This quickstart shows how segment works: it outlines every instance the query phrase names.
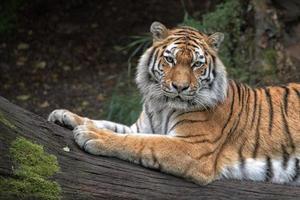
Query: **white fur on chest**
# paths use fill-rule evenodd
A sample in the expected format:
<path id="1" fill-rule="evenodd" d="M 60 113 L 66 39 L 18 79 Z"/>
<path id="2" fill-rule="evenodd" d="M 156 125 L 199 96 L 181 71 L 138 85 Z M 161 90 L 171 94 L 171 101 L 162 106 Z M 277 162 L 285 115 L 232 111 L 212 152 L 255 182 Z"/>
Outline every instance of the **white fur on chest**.
<path id="1" fill-rule="evenodd" d="M 146 133 L 161 134 L 167 135 L 171 125 L 174 118 L 179 112 L 180 111 L 176 111 L 173 109 L 165 107 L 155 104 L 151 101 L 148 105 L 147 109 L 145 105 L 144 106 L 144 117 L 142 123 L 142 132 L 146 131 Z"/>

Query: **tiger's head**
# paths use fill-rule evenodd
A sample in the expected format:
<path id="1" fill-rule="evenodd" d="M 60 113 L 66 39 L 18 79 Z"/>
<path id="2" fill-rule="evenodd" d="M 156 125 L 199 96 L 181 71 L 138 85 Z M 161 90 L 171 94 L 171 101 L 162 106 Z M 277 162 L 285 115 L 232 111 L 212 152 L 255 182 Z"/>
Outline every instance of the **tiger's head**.
<path id="1" fill-rule="evenodd" d="M 154 101 L 156 105 L 167 106 L 177 109 L 191 110 L 196 109 L 205 109 L 213 107 L 225 99 L 227 92 L 227 74 L 224 66 L 217 55 L 218 49 L 224 37 L 223 33 L 215 33 L 209 36 L 190 27 L 180 27 L 172 29 L 168 29 L 162 24 L 158 22 L 153 22 L 150 29 L 153 36 L 153 44 L 142 56 L 138 64 L 136 82 L 146 101 Z"/>

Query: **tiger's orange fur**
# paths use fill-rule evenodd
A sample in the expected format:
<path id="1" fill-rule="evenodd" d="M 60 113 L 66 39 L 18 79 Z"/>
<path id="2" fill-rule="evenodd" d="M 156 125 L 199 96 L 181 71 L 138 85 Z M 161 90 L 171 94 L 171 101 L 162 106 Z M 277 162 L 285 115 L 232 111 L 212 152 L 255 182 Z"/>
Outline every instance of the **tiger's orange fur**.
<path id="1" fill-rule="evenodd" d="M 295 182 L 299 183 L 300 167 L 299 163 L 300 155 L 300 84 L 292 83 L 285 86 L 279 86 L 255 88 L 233 81 L 227 81 L 225 69 L 217 54 L 219 43 L 223 39 L 221 34 L 216 34 L 209 36 L 187 27 L 181 27 L 170 30 L 165 28 L 162 24 L 155 22 L 151 27 L 154 39 L 153 46 L 148 49 L 142 57 L 138 66 L 137 83 L 144 97 L 144 105 L 143 110 L 137 122 L 130 127 L 106 121 L 97 121 L 81 117 L 66 110 L 55 110 L 49 115 L 49 120 L 73 128 L 74 137 L 79 146 L 89 153 L 115 157 L 126 160 L 191 180 L 199 184 L 206 184 L 222 177 L 276 182 L 278 183 Z"/>
<path id="2" fill-rule="evenodd" d="M 176 126 L 177 136 L 183 140 L 194 145 L 201 146 L 200 153 L 198 159 L 205 163 L 203 168 L 210 169 L 208 173 L 218 175 L 224 167 L 237 163 L 242 164 L 248 158 L 268 160 L 269 159 L 278 159 L 282 160 L 282 165 L 286 166 L 290 156 L 295 155 L 299 155 L 300 133 L 299 121 L 300 117 L 299 92 L 300 88 L 300 84 L 290 84 L 284 87 L 270 87 L 253 89 L 245 85 L 232 81 L 230 84 L 227 98 L 224 103 L 219 105 L 212 110 L 188 113 L 188 122 L 183 114 L 179 120 L 183 124 Z M 195 124 L 192 127 L 191 123 Z"/>

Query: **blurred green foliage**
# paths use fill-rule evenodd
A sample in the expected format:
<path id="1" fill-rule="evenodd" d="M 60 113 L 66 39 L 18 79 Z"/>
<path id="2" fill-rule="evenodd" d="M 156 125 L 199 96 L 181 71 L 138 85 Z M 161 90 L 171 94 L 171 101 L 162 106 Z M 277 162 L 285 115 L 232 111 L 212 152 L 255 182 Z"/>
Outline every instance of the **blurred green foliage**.
<path id="1" fill-rule="evenodd" d="M 133 80 L 128 79 L 128 77 L 126 74 L 122 74 L 120 77 L 118 82 L 113 92 L 112 93 L 110 98 L 105 102 L 103 115 L 102 115 L 104 119 L 129 125 L 133 124 L 137 119 L 142 109 L 141 98 L 139 91 L 137 89 L 132 81 Z"/>
<path id="2" fill-rule="evenodd" d="M 138 36 L 131 36 L 130 38 L 132 41 L 126 45 L 121 47 L 117 46 L 115 48 L 117 51 L 121 51 L 128 55 L 129 55 L 127 62 L 128 67 L 127 68 L 127 75 L 130 77 L 132 74 L 132 68 L 133 64 L 132 64 L 137 55 L 139 55 L 139 53 L 143 52 L 151 45 L 152 41 L 152 37 L 150 33 L 148 33 Z"/>
<path id="3" fill-rule="evenodd" d="M 18 9 L 22 6 L 25 1 L 23 0 L 5 0 L 0 2 L 0 34 L 3 33 L 7 33 L 13 30 L 14 30 L 16 23 L 17 19 L 17 15 Z"/>

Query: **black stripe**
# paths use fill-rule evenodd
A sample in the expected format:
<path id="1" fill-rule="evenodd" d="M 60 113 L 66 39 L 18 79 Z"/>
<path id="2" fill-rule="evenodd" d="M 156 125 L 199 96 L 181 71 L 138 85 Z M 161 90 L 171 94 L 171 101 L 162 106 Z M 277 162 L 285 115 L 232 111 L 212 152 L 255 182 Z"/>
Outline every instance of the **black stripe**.
<path id="1" fill-rule="evenodd" d="M 176 31 L 174 34 L 176 35 L 181 33 L 185 33 L 186 35 L 187 31 L 188 30 L 183 29 L 182 30 Z"/>
<path id="2" fill-rule="evenodd" d="M 145 147 L 145 146 L 143 143 L 142 146 L 139 150 L 136 155 L 137 155 L 138 159 L 137 158 L 138 164 L 142 164 L 142 161 L 143 157 L 142 153 Z"/>
<path id="3" fill-rule="evenodd" d="M 149 66 L 152 60 L 154 52 L 154 51 L 157 49 L 153 47 L 153 48 L 150 53 L 147 64 L 147 66 Z"/>
<path id="4" fill-rule="evenodd" d="M 174 33 L 174 36 L 176 36 L 180 38 L 181 39 L 185 39 L 183 38 L 187 36 L 187 33 L 185 32 L 183 33 Z"/>
<path id="5" fill-rule="evenodd" d="M 245 107 L 245 95 L 246 91 L 243 85 L 241 83 L 239 86 L 241 90 L 241 111 L 240 115 L 242 115 Z"/>
<path id="6" fill-rule="evenodd" d="M 124 127 L 123 125 L 122 132 L 125 133 L 126 133 L 125 125 Z"/>
<path id="7" fill-rule="evenodd" d="M 190 37 L 199 41 L 198 43 L 199 43 L 201 39 L 197 36 L 191 35 L 189 35 Z"/>
<path id="8" fill-rule="evenodd" d="M 269 109 L 269 132 L 270 136 L 272 134 L 273 122 L 273 106 L 271 97 L 270 92 L 268 88 L 263 88 L 264 91 L 266 96 L 267 101 L 269 106 L 268 105 Z"/>
<path id="9" fill-rule="evenodd" d="M 162 66 L 163 68 L 162 62 L 163 62 L 161 58 L 158 62 L 158 69 L 161 71 L 158 72 L 161 77 L 162 74 Z"/>
<path id="10" fill-rule="evenodd" d="M 185 41 L 181 40 L 184 38 L 180 37 L 177 37 L 171 42 L 176 45 L 181 44 L 185 44 Z M 179 40 L 180 40 L 180 41 L 179 42 Z"/>
<path id="11" fill-rule="evenodd" d="M 137 133 L 140 133 L 140 128 L 138 124 L 139 120 L 139 118 L 136 123 L 137 131 Z"/>
<path id="12" fill-rule="evenodd" d="M 243 84 L 240 84 L 239 86 L 241 89 L 241 104 L 240 106 L 241 108 L 238 115 L 238 121 L 235 127 L 232 131 L 233 131 L 232 134 L 235 134 L 234 138 L 239 138 L 241 135 L 242 134 L 244 133 L 244 129 L 247 123 L 248 119 L 248 113 L 245 113 L 246 115 L 245 126 L 244 124 L 243 129 L 239 129 L 239 130 L 236 134 L 236 130 L 239 126 L 240 120 L 243 114 L 244 114 L 245 105 L 247 105 L 248 99 L 249 96 L 247 94 L 247 100 L 245 104 L 246 92 L 248 91 L 245 89 Z M 243 119 L 242 121 L 244 121 Z"/>
<path id="13" fill-rule="evenodd" d="M 281 106 L 281 110 L 282 122 L 284 130 L 286 136 L 293 151 L 294 153 L 295 149 L 295 143 L 294 145 L 293 139 L 290 132 L 287 120 L 286 121 L 286 117 L 284 113 L 283 106 Z"/>
<path id="14" fill-rule="evenodd" d="M 87 142 L 91 141 L 93 139 L 88 139 L 83 143 L 82 147 L 84 151 L 87 151 L 86 146 L 87 148 Z"/>
<path id="15" fill-rule="evenodd" d="M 212 73 L 214 77 L 215 79 L 216 77 L 216 72 L 214 68 L 212 71 Z"/>
<path id="16" fill-rule="evenodd" d="M 118 133 L 118 129 L 116 124 L 114 124 L 114 132 Z"/>
<path id="17" fill-rule="evenodd" d="M 240 99 L 239 104 L 241 104 L 240 107 L 239 114 L 238 112 L 237 120 L 235 122 L 233 127 L 231 128 L 229 133 L 227 137 L 231 137 L 231 135 L 236 133 L 236 130 L 239 126 L 239 122 L 240 124 L 241 117 L 243 113 L 244 107 L 244 90 L 242 89 L 242 85 L 236 85 L 237 89 L 238 87 Z"/>
<path id="18" fill-rule="evenodd" d="M 194 135 L 178 135 L 175 137 L 184 138 L 191 138 L 196 137 L 209 135 L 207 134 L 196 134 Z"/>
<path id="19" fill-rule="evenodd" d="M 183 112 L 178 114 L 175 118 L 177 118 L 183 115 L 193 113 L 203 112 L 205 110 L 192 110 L 194 111 Z"/>
<path id="20" fill-rule="evenodd" d="M 171 116 L 177 111 L 174 109 L 173 110 L 172 109 L 166 117 L 166 121 L 164 130 L 164 134 L 167 134 L 168 132 L 168 127 Z"/>
<path id="21" fill-rule="evenodd" d="M 287 153 L 286 149 L 284 145 L 281 145 L 283 158 L 281 159 L 283 159 L 282 164 L 282 166 L 285 170 L 287 167 L 287 166 L 290 156 L 288 152 Z"/>
<path id="22" fill-rule="evenodd" d="M 210 55 L 212 59 L 214 65 L 216 65 L 216 57 L 214 55 Z"/>
<path id="23" fill-rule="evenodd" d="M 249 105 L 250 95 L 250 90 L 248 86 L 246 86 L 247 99 L 246 102 L 246 125 L 248 122 L 249 113 L 249 109 L 250 103 Z M 245 124 L 245 126 L 244 129 L 246 126 Z"/>
<path id="24" fill-rule="evenodd" d="M 157 50 L 154 55 L 154 59 L 151 67 L 151 72 L 155 79 L 155 74 L 154 69 L 158 54 L 159 50 Z"/>
<path id="25" fill-rule="evenodd" d="M 295 165 L 294 169 L 295 173 L 292 179 L 292 181 L 297 181 L 298 177 L 299 179 L 300 172 L 299 159 L 297 158 L 295 158 Z"/>
<path id="26" fill-rule="evenodd" d="M 174 33 L 173 35 L 178 36 L 184 37 L 187 36 L 193 36 L 198 39 L 200 38 L 198 37 L 197 36 L 194 32 L 190 32 L 185 30 L 181 31 L 179 31 Z"/>
<path id="27" fill-rule="evenodd" d="M 199 48 L 200 48 L 200 47 L 194 44 L 190 43 L 188 45 L 196 49 Z"/>
<path id="28" fill-rule="evenodd" d="M 157 55 L 158 57 L 159 50 L 156 50 L 153 57 L 154 57 L 153 60 L 153 62 L 151 68 L 154 68 L 155 66 L 155 64 L 157 60 Z"/>
<path id="29" fill-rule="evenodd" d="M 187 38 L 188 40 L 194 42 L 196 44 L 200 43 L 198 42 L 200 41 L 195 40 L 194 38 L 188 37 Z"/>
<path id="30" fill-rule="evenodd" d="M 257 156 L 258 150 L 260 146 L 260 130 L 261 114 L 261 110 L 262 112 L 261 106 L 261 102 L 260 100 L 258 111 L 258 116 L 256 128 L 255 140 L 255 144 L 253 154 L 253 158 L 256 158 Z"/>
<path id="31" fill-rule="evenodd" d="M 145 104 L 145 112 L 149 120 L 151 131 L 153 134 L 154 132 L 154 128 L 152 120 L 153 115 L 152 117 L 152 113 L 149 112 L 149 109 L 147 104 Z"/>
<path id="32" fill-rule="evenodd" d="M 293 89 L 297 95 L 300 100 L 300 91 L 295 88 L 293 88 Z"/>
<path id="33" fill-rule="evenodd" d="M 178 45 L 185 44 L 185 42 L 183 41 L 178 41 L 173 43 L 174 45 Z M 180 37 L 179 39 L 181 39 Z"/>
<path id="34" fill-rule="evenodd" d="M 271 158 L 267 156 L 266 161 L 266 167 L 265 180 L 266 182 L 270 182 L 272 179 L 274 174 L 273 171 Z"/>
<path id="35" fill-rule="evenodd" d="M 288 101 L 289 92 L 289 88 L 285 87 L 287 86 L 282 86 L 282 87 L 284 90 L 283 100 L 284 106 L 284 110 L 286 115 L 288 115 L 288 103 L 289 99 Z"/>
<path id="36" fill-rule="evenodd" d="M 170 128 L 168 132 L 171 132 L 175 127 L 176 129 L 176 126 L 182 125 L 188 123 L 192 123 L 205 122 L 209 120 L 205 119 L 207 120 L 192 120 L 184 119 L 182 120 L 181 120 L 177 122 Z"/>
<path id="37" fill-rule="evenodd" d="M 225 129 L 228 125 L 228 124 L 232 117 L 234 108 L 235 98 L 235 90 L 233 86 L 232 88 L 232 84 L 229 84 L 230 89 L 231 87 L 232 93 L 232 101 L 231 103 L 229 115 L 223 127 L 222 126 L 221 134 L 214 140 L 211 142 L 213 143 L 217 142 L 224 134 Z M 233 82 L 232 80 L 230 83 Z M 234 83 L 233 85 L 235 85 Z"/>
<path id="38" fill-rule="evenodd" d="M 235 82 L 237 89 L 238 96 L 239 104 L 240 106 L 241 100 L 241 88 L 239 83 Z"/>
<path id="39" fill-rule="evenodd" d="M 153 169 L 155 165 L 158 165 L 156 169 L 159 169 L 159 171 L 161 167 L 155 154 L 154 149 L 154 148 L 150 146 L 149 148 L 150 150 L 151 156 L 152 154 L 153 166 L 152 165 Z"/>
<path id="40" fill-rule="evenodd" d="M 197 29 L 186 26 L 182 26 L 184 27 L 180 27 L 185 30 L 189 30 L 191 33 L 196 34 L 195 32 L 198 32 L 196 33 L 200 34 L 200 31 L 199 33 Z"/>
<path id="41" fill-rule="evenodd" d="M 253 111 L 251 125 L 251 129 L 253 127 L 256 115 L 257 100 L 257 93 L 256 89 L 251 90 L 254 92 L 254 98 Z"/>
<path id="42" fill-rule="evenodd" d="M 243 140 L 243 142 L 240 146 L 239 150 L 238 151 L 239 159 L 239 163 L 240 163 L 239 167 L 242 172 L 242 174 L 245 168 L 245 159 L 243 155 L 243 149 L 245 145 L 246 139 L 245 137 Z"/>
<path id="43" fill-rule="evenodd" d="M 194 139 L 191 141 L 185 141 L 191 144 L 195 144 L 206 143 L 210 143 L 210 140 L 208 139 L 202 139 L 198 140 Z"/>

